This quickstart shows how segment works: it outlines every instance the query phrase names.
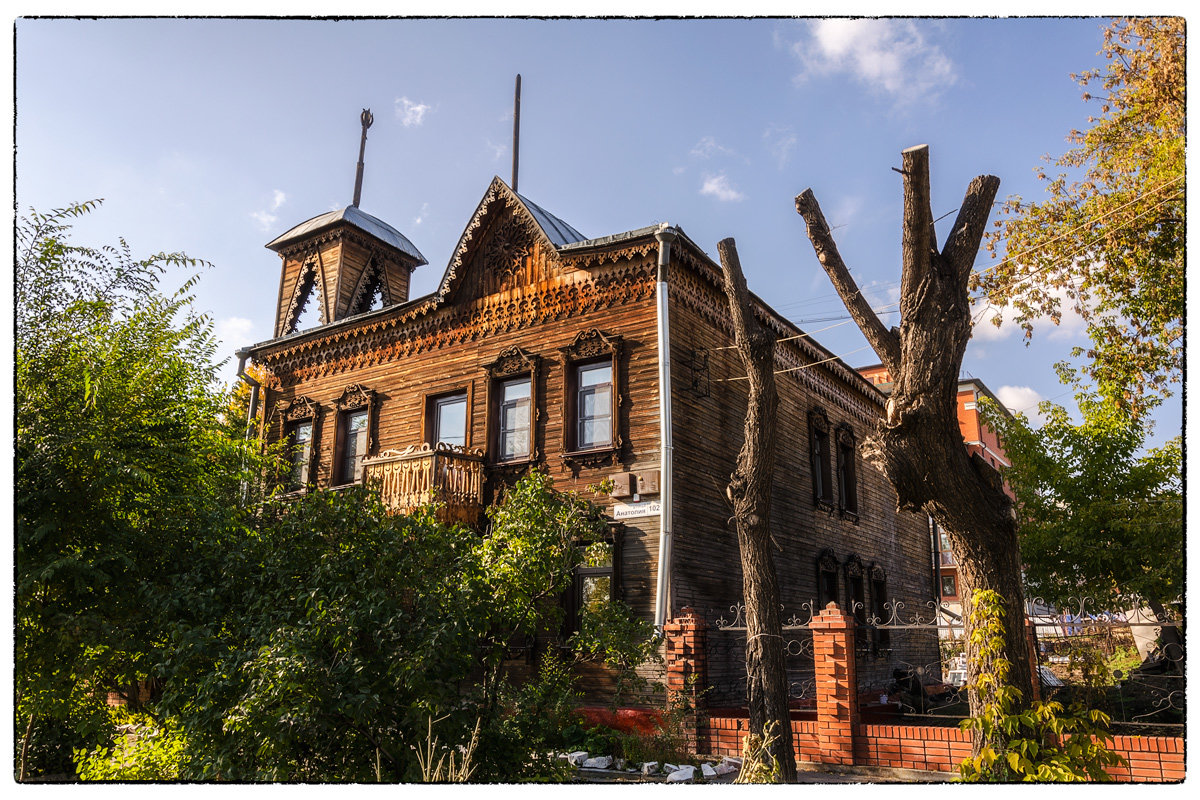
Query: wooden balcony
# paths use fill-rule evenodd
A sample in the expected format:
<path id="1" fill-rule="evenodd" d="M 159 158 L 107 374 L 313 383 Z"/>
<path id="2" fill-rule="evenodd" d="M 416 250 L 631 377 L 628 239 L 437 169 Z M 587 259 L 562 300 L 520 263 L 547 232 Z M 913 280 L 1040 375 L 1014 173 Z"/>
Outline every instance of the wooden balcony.
<path id="1" fill-rule="evenodd" d="M 472 526 L 477 524 L 483 509 L 484 462 L 482 450 L 471 450 L 443 443 L 433 446 L 426 444 L 411 446 L 404 450 L 387 450 L 374 457 L 363 459 L 364 476 L 367 481 L 378 481 L 383 501 L 392 513 L 408 513 L 434 500 L 441 504 L 437 514 L 439 521 L 448 524 L 459 522 Z"/>

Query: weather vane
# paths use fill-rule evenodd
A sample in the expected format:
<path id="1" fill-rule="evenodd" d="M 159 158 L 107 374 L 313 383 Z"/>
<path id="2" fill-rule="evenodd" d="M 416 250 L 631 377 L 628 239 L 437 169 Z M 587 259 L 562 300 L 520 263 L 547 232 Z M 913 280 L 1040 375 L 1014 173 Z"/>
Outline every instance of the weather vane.
<path id="1" fill-rule="evenodd" d="M 367 137 L 367 129 L 373 124 L 373 116 L 370 109 L 363 109 L 360 118 L 362 128 L 360 144 L 360 151 L 357 166 L 353 200 L 352 205 L 357 208 L 360 202 L 364 165 L 365 144 Z"/>

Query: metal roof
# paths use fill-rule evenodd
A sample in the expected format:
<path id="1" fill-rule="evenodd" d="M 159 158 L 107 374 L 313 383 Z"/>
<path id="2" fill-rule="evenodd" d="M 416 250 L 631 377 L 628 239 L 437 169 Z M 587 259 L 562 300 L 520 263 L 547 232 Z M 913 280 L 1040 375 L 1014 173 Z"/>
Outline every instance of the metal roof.
<path id="1" fill-rule="evenodd" d="M 560 247 L 588 239 L 583 234 L 567 223 L 539 206 L 520 194 L 516 196 L 522 201 L 551 241 L 556 247 Z"/>
<path id="2" fill-rule="evenodd" d="M 418 266 L 428 263 L 424 256 L 406 237 L 393 227 L 373 216 L 362 211 L 355 206 L 351 205 L 339 210 L 331 211 L 312 218 L 299 224 L 265 245 L 269 249 L 278 251 L 288 244 L 298 239 L 339 222 L 345 222 L 396 248 L 417 260 Z"/>

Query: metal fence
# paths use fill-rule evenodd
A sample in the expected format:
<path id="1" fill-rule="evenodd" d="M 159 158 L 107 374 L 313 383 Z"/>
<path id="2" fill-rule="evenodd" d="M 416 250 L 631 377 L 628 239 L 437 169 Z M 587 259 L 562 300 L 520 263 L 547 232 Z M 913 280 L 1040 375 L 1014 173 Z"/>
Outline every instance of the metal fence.
<path id="1" fill-rule="evenodd" d="M 1164 626 L 1135 597 L 1120 602 L 1123 611 L 1091 611 L 1089 599 L 1073 602 L 1069 610 L 1034 599 L 1027 604 L 1027 617 L 1036 634 L 1039 679 L 1043 698 L 1108 712 L 1116 732 L 1181 734 L 1186 722 L 1185 648 L 1159 633 Z M 873 615 L 857 604 L 850 610 L 857 620 L 856 655 L 859 704 L 865 715 L 900 715 L 929 724 L 954 724 L 967 715 L 963 620 L 952 608 L 934 601 L 912 604 L 895 600 L 883 604 L 884 615 Z M 745 705 L 745 609 L 740 603 L 712 621 L 707 638 L 709 702 L 716 707 Z M 819 608 L 810 600 L 797 615 L 784 613 L 784 643 L 792 706 L 803 709 L 816 700 L 811 623 Z M 1183 633 L 1182 616 L 1177 611 L 1166 625 Z"/>

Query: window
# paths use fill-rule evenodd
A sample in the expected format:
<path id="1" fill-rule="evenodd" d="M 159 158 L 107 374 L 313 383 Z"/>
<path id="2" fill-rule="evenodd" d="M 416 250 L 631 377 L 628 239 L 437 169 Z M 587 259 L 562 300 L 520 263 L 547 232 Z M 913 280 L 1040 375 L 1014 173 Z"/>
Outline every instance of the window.
<path id="1" fill-rule="evenodd" d="M 598 363 L 576 367 L 576 450 L 587 450 L 612 446 L 612 363 Z"/>
<path id="2" fill-rule="evenodd" d="M 373 424 L 374 392 L 358 384 L 346 388 L 336 403 L 338 410 L 338 419 L 336 432 L 333 485 L 348 485 L 362 480 L 364 458 L 369 454 L 371 446 L 371 431 Z"/>
<path id="3" fill-rule="evenodd" d="M 569 346 L 562 350 L 564 355 L 566 403 L 564 425 L 564 451 L 568 453 L 607 453 L 611 458 L 612 452 L 622 446 L 618 417 L 620 392 L 618 366 L 621 342 L 620 337 L 608 336 L 595 328 L 578 334 Z"/>
<path id="4" fill-rule="evenodd" d="M 957 597 L 956 575 L 943 575 L 941 578 L 941 593 L 943 597 Z"/>
<path id="5" fill-rule="evenodd" d="M 890 617 L 887 606 L 887 580 L 885 570 L 879 564 L 873 564 L 869 570 L 870 584 L 871 621 L 874 626 L 887 625 Z M 876 650 L 876 655 L 883 655 L 883 651 L 890 650 L 890 630 L 875 627 L 874 632 L 874 643 Z"/>
<path id="6" fill-rule="evenodd" d="M 311 451 L 313 424 L 312 419 L 293 423 L 288 426 L 288 450 L 290 465 L 289 475 L 287 486 L 288 491 L 298 491 L 307 487 L 310 482 Z"/>
<path id="7" fill-rule="evenodd" d="M 444 443 L 460 447 L 466 447 L 467 396 L 464 392 L 435 397 L 430 399 L 427 419 L 429 428 L 429 444 L 434 445 Z"/>
<path id="8" fill-rule="evenodd" d="M 538 419 L 538 385 L 540 358 L 515 345 L 501 351 L 496 360 L 485 367 L 490 380 L 488 387 L 487 435 L 490 460 L 497 464 L 521 464 L 538 458 L 536 427 Z"/>
<path id="9" fill-rule="evenodd" d="M 580 542 L 582 561 L 576 569 L 572 585 L 568 594 L 564 634 L 569 635 L 579 630 L 585 616 L 601 610 L 605 604 L 620 598 L 620 569 L 623 526 L 619 523 L 610 523 L 608 535 L 602 539 L 588 543 Z"/>
<path id="10" fill-rule="evenodd" d="M 287 475 L 283 482 L 284 488 L 287 492 L 303 491 L 316 482 L 315 466 L 317 451 L 317 437 L 319 433 L 320 405 L 306 397 L 301 396 L 290 400 L 279 400 L 270 411 L 272 419 L 278 416 L 280 427 L 280 439 L 284 444 L 287 463 Z"/>
<path id="11" fill-rule="evenodd" d="M 347 484 L 360 481 L 362 476 L 363 462 L 367 449 L 367 412 L 365 409 L 342 415 L 339 436 L 341 444 L 341 456 L 338 467 L 339 484 Z"/>
<path id="12" fill-rule="evenodd" d="M 845 514 L 857 516 L 858 510 L 855 459 L 856 449 L 854 435 L 848 427 L 842 427 L 838 429 L 837 443 L 838 447 L 837 458 L 837 469 L 839 510 Z"/>
<path id="13" fill-rule="evenodd" d="M 510 461 L 529 458 L 531 451 L 531 382 L 529 376 L 505 381 L 499 387 L 498 454 L 500 461 Z"/>
<path id="14" fill-rule="evenodd" d="M 820 408 L 809 411 L 810 449 L 810 456 L 813 479 L 814 501 L 818 506 L 832 509 L 831 451 L 828 419 Z"/>
<path id="15" fill-rule="evenodd" d="M 818 613 L 822 610 L 831 602 L 837 602 L 838 570 L 837 559 L 832 550 L 824 550 L 817 560 L 817 584 L 818 590 L 817 594 L 818 606 L 814 613 Z"/>
<path id="16" fill-rule="evenodd" d="M 856 644 L 859 652 L 864 652 L 868 649 L 867 611 L 865 602 L 864 571 L 861 559 L 855 555 L 850 555 L 845 564 L 847 603 L 847 607 L 851 612 L 856 624 Z"/>

